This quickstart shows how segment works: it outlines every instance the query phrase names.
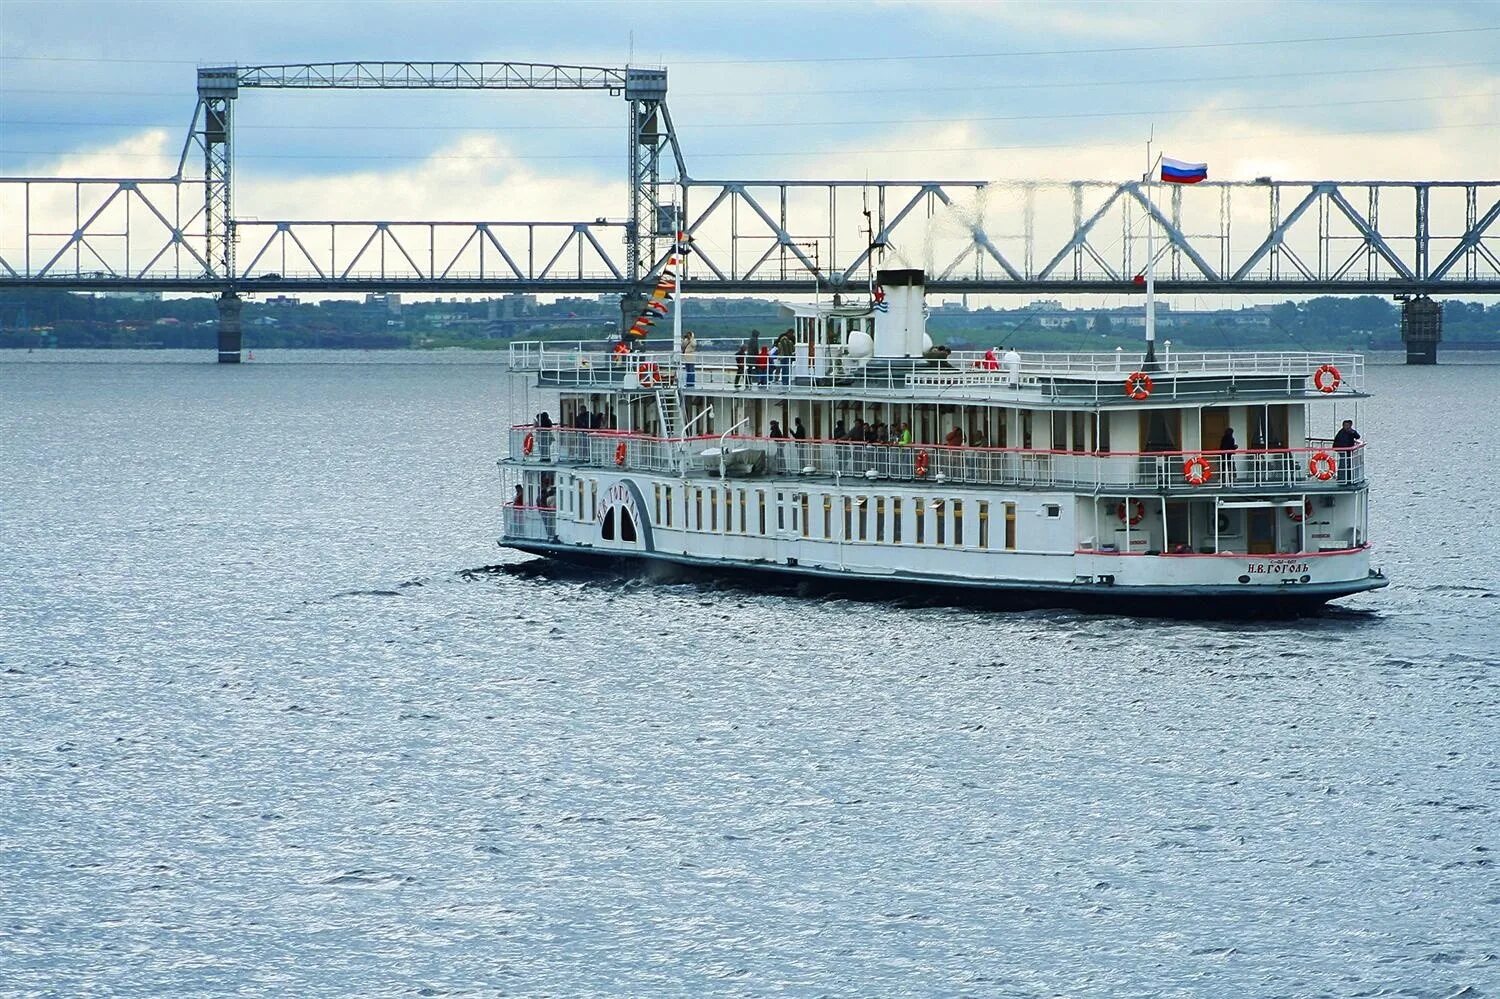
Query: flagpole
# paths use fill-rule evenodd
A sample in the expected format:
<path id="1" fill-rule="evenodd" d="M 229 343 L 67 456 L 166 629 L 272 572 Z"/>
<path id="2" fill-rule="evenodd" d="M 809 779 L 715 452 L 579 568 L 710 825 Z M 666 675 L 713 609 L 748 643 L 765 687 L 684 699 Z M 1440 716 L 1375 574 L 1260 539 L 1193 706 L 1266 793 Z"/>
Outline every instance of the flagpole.
<path id="1" fill-rule="evenodd" d="M 1156 166 L 1151 154 L 1152 141 L 1154 134 L 1154 127 L 1147 143 L 1147 169 L 1142 179 L 1147 201 L 1146 240 L 1147 260 L 1145 273 L 1146 285 L 1145 328 L 1146 348 L 1143 367 L 1150 371 L 1156 365 L 1155 341 L 1154 260 L 1154 204 L 1151 193 L 1152 175 Z"/>
<path id="2" fill-rule="evenodd" d="M 683 333 L 682 328 L 686 271 L 686 242 L 683 229 L 684 217 L 684 207 L 682 203 L 685 193 L 685 189 L 679 195 L 677 210 L 675 214 L 675 256 L 677 260 L 676 290 L 673 313 L 673 350 L 675 354 L 681 355 L 683 343 Z"/>

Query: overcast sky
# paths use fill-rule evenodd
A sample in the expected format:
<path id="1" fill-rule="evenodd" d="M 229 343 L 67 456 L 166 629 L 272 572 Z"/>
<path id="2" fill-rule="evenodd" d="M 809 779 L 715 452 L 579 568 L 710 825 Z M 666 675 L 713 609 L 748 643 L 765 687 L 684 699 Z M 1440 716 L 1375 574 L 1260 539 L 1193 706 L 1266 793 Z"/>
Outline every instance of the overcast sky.
<path id="1" fill-rule="evenodd" d="M 345 60 L 510 60 L 604 65 L 663 64 L 670 69 L 670 101 L 692 175 L 702 178 L 844 177 L 1121 180 L 1140 173 L 1149 128 L 1168 155 L 1207 162 L 1217 179 L 1493 178 L 1500 125 L 1500 4 L 1319 2 L 799 3 L 672 3 L 274 2 L 111 2 L 0 0 L 0 173 L 154 175 L 172 172 L 193 110 L 195 66 Z M 250 91 L 236 103 L 237 214 L 262 217 L 573 218 L 623 214 L 625 104 L 602 93 L 383 93 Z"/>

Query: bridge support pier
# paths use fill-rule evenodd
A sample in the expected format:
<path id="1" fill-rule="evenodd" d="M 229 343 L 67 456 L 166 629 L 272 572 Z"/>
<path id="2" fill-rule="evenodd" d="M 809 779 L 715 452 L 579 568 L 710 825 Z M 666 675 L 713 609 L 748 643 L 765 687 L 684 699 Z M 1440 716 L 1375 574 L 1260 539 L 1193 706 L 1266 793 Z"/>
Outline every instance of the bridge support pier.
<path id="1" fill-rule="evenodd" d="M 236 364 L 241 362 L 242 337 L 241 314 L 243 302 L 234 291 L 224 291 L 218 299 L 218 310 L 219 316 L 217 333 L 218 349 L 218 364 Z"/>
<path id="2" fill-rule="evenodd" d="M 1406 365 L 1435 365 L 1437 361 L 1437 345 L 1441 338 L 1442 318 L 1442 306 L 1425 295 L 1418 295 L 1402 301 L 1401 328 L 1402 339 L 1406 346 Z"/>

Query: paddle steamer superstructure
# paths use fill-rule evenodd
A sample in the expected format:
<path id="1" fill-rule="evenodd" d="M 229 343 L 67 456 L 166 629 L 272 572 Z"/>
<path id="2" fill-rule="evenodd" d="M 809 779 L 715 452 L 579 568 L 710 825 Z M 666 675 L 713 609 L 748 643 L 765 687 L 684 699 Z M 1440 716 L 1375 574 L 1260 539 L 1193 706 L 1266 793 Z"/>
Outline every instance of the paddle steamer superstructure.
<path id="1" fill-rule="evenodd" d="M 610 351 L 586 344 L 519 342 L 510 348 L 509 368 L 526 376 L 554 425 L 516 425 L 500 467 L 507 483 L 502 545 L 542 555 L 589 561 L 650 561 L 832 578 L 876 596 L 922 586 L 980 588 L 1028 602 L 1122 606 L 1144 603 L 1159 611 L 1287 612 L 1386 584 L 1371 567 L 1366 446 L 1334 447 L 1339 420 L 1355 417 L 1363 391 L 1363 359 L 1358 355 L 1257 352 L 1152 354 L 1122 348 L 1106 353 L 945 352 L 926 337 L 921 271 L 881 271 L 873 301 L 855 305 L 782 307 L 796 350 L 767 363 L 726 349 Z M 1231 427 L 1236 447 L 1222 448 Z"/>

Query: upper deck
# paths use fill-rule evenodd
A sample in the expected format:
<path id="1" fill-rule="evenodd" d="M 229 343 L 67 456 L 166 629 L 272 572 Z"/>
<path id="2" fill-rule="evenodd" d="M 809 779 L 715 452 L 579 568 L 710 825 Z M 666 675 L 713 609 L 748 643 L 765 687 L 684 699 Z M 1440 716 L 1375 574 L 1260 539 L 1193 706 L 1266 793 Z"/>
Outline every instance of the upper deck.
<path id="1" fill-rule="evenodd" d="M 987 351 L 954 351 L 942 358 L 810 359 L 802 348 L 786 370 L 751 357 L 746 365 L 731 348 L 702 341 L 695 354 L 649 350 L 621 354 L 601 349 L 596 341 L 531 341 L 514 343 L 509 347 L 508 366 L 513 371 L 534 373 L 542 386 L 596 392 L 649 390 L 660 385 L 686 385 L 685 363 L 693 365 L 692 391 L 704 394 L 764 394 L 768 391 L 787 397 L 857 397 L 871 400 L 1013 402 L 1061 408 L 1208 404 L 1229 398 L 1239 402 L 1363 397 L 1364 357 L 1353 353 L 1164 351 L 1148 366 L 1137 351 L 1013 353 L 1003 361 Z M 1133 398 L 1126 392 L 1126 378 L 1142 370 L 1149 376 L 1150 392 L 1146 399 Z"/>

